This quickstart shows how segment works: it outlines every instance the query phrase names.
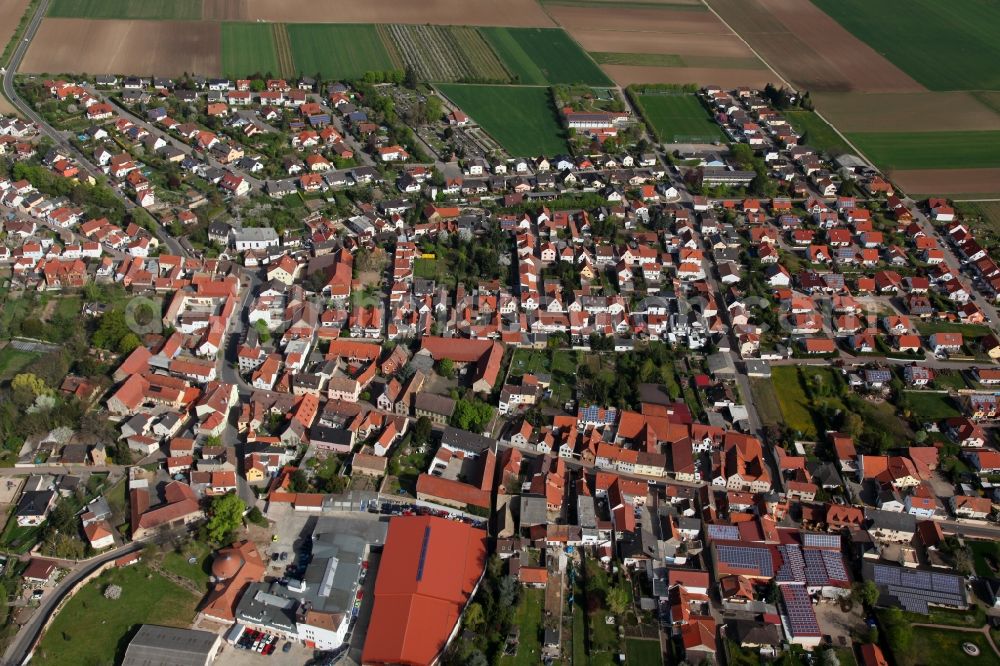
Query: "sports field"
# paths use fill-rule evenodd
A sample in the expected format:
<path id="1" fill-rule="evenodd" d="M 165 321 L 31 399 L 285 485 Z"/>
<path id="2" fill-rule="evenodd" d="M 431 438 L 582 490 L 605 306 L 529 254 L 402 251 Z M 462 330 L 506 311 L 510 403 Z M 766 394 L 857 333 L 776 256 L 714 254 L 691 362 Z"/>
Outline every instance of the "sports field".
<path id="1" fill-rule="evenodd" d="M 368 71 L 387 71 L 398 69 L 399 65 L 393 61 L 383 43 L 375 26 L 368 24 L 342 25 L 328 24 L 288 24 L 287 30 L 296 68 L 302 75 L 313 76 L 318 73 L 324 78 L 336 78 L 343 79 L 360 78 Z"/>
<path id="2" fill-rule="evenodd" d="M 967 90 L 1000 89 L 1000 41 L 996 38 L 1000 29 L 1000 0 L 961 0 L 957 2 L 932 0 L 811 0 L 819 7 L 852 33 L 922 84 L 933 90 Z"/>
<path id="3" fill-rule="evenodd" d="M 877 165 L 884 169 L 947 169 L 1000 167 L 1000 131 L 969 131 L 965 132 L 895 132 L 851 133 L 847 137 Z"/>
<path id="4" fill-rule="evenodd" d="M 707 142 L 726 140 L 719 126 L 710 117 L 707 111 L 693 94 L 680 93 L 676 94 L 667 93 L 661 94 L 635 94 L 643 115 L 652 128 L 658 140 L 665 143 Z"/>
<path id="5" fill-rule="evenodd" d="M 222 26 L 222 70 L 225 75 L 237 78 L 241 78 L 257 73 L 264 74 L 271 73 L 275 76 L 282 75 L 275 47 L 272 24 L 224 22 Z"/>
<path id="6" fill-rule="evenodd" d="M 52 0 L 46 16 L 67 18 L 126 19 L 200 20 L 202 16 L 202 0 L 170 0 L 169 2 L 145 0 Z"/>
<path id="7" fill-rule="evenodd" d="M 518 83 L 533 85 L 582 83 L 597 86 L 611 85 L 611 81 L 597 65 L 563 29 L 517 28 L 482 28 L 482 32 Z"/>
<path id="8" fill-rule="evenodd" d="M 567 151 L 564 133 L 557 116 L 549 89 L 540 87 L 472 85 L 449 84 L 438 86 L 442 93 L 465 112 L 502 145 L 509 154 L 516 156 L 553 155 Z"/>

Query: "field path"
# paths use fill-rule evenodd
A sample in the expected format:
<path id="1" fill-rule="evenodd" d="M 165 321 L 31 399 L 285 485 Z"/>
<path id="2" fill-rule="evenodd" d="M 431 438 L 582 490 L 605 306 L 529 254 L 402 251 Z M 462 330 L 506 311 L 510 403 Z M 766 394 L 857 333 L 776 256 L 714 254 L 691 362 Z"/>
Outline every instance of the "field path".
<path id="1" fill-rule="evenodd" d="M 296 76 L 296 68 L 290 42 L 288 33 L 285 24 L 281 23 L 276 23 L 272 25 L 272 31 L 279 68 L 281 76 L 285 78 L 291 78 Z"/>

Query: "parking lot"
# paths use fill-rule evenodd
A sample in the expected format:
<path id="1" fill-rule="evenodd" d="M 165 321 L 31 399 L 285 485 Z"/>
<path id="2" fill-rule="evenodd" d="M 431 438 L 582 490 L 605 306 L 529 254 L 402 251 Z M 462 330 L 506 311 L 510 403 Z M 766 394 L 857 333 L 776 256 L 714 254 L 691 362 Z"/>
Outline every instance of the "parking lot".
<path id="1" fill-rule="evenodd" d="M 279 639 L 274 650 L 270 655 L 264 655 L 250 650 L 242 649 L 230 644 L 226 643 L 222 652 L 214 663 L 219 666 L 267 665 L 274 666 L 302 666 L 313 658 L 314 650 L 306 647 L 297 641 L 292 641 L 292 646 L 288 653 L 282 650 L 285 641 Z"/>

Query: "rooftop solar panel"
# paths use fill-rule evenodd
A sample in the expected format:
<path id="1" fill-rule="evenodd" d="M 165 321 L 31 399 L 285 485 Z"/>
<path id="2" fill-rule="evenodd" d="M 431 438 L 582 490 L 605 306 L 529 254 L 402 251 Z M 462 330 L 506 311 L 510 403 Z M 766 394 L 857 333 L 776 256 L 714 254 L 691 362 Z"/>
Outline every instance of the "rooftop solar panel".
<path id="1" fill-rule="evenodd" d="M 706 527 L 706 532 L 709 539 L 714 540 L 739 540 L 739 530 L 735 525 L 709 524 Z"/>
<path id="2" fill-rule="evenodd" d="M 749 570 L 758 572 L 760 576 L 769 577 L 774 575 L 773 561 L 770 552 L 767 548 L 727 545 L 720 545 L 716 547 L 717 556 L 721 562 L 731 567 Z"/>
<path id="3" fill-rule="evenodd" d="M 780 586 L 782 598 L 791 632 L 795 636 L 817 636 L 821 634 L 811 599 L 803 585 L 793 584 Z"/>
<path id="4" fill-rule="evenodd" d="M 835 534 L 807 532 L 802 534 L 802 544 L 807 547 L 824 548 L 835 548 L 839 549 L 841 545 L 840 535 Z"/>

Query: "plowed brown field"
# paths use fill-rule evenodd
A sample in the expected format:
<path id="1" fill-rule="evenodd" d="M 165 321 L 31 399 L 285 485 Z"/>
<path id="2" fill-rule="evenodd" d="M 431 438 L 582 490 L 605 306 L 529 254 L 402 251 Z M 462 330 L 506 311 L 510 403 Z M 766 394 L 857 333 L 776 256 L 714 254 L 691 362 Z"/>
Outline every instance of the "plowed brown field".
<path id="1" fill-rule="evenodd" d="M 607 30 L 638 31 L 660 33 L 680 33 L 690 35 L 722 35 L 731 34 L 730 30 L 710 12 L 663 9 L 599 8 L 553 5 L 548 7 L 548 11 L 557 22 L 572 33 L 578 30 Z"/>
<path id="2" fill-rule="evenodd" d="M 922 86 L 849 32 L 808 0 L 706 0 L 708 4 L 774 68 L 799 87 L 816 92 L 870 91 L 893 92 L 912 92 L 925 90 Z"/>
<path id="3" fill-rule="evenodd" d="M 604 65 L 603 68 L 616 83 L 622 86 L 644 83 L 661 83 L 678 84 L 717 85 L 727 88 L 746 86 L 762 88 L 769 82 L 773 82 L 775 77 L 769 70 L 763 69 L 700 68 L 696 67 L 646 67 L 622 65 Z"/>
<path id="4" fill-rule="evenodd" d="M 1000 194 L 1000 168 L 981 169 L 947 169 L 903 170 L 892 172 L 890 177 L 910 195 L 921 194 L 928 195 L 957 195 Z"/>
<path id="5" fill-rule="evenodd" d="M 515 27 L 553 27 L 552 22 L 536 1 L 530 0 L 354 0 L 342 2 L 306 0 L 247 0 L 248 19 L 281 22 L 380 23 L 436 24 L 441 25 L 477 25 Z"/>
<path id="6" fill-rule="evenodd" d="M 249 17 L 248 4 L 247 0 L 203 0 L 203 18 L 207 20 L 218 20 L 247 21 Z"/>
<path id="7" fill-rule="evenodd" d="M 20 69 L 27 73 L 126 73 L 138 75 L 178 76 L 185 72 L 213 76 L 221 74 L 221 29 L 219 22 L 62 19 L 45 18 L 42 23 Z"/>
<path id="8" fill-rule="evenodd" d="M 705 34 L 690 34 L 608 30 L 573 30 L 570 34 L 588 51 L 597 52 L 644 53 L 728 57 L 752 57 L 752 53 L 736 35 L 730 34 L 709 35 Z"/>
<path id="9" fill-rule="evenodd" d="M 812 95 L 813 100 L 827 118 L 841 130 L 850 132 L 995 130 L 1000 129 L 1000 115 L 968 92 L 922 92 L 918 93 L 826 93 Z"/>

